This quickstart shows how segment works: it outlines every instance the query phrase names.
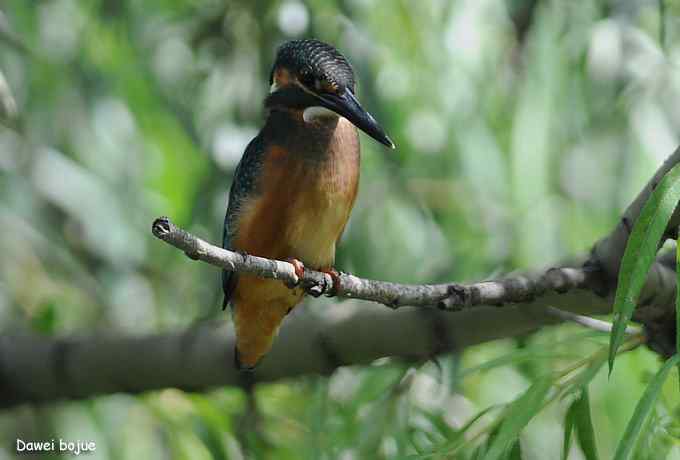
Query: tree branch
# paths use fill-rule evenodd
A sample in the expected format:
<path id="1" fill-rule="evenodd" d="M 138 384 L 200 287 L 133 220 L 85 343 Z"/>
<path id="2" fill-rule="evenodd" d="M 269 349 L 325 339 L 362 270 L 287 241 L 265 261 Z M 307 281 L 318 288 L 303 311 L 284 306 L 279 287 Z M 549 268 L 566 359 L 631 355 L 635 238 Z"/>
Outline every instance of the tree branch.
<path id="1" fill-rule="evenodd" d="M 133 394 L 170 387 L 191 391 L 201 391 L 224 385 L 240 386 L 312 374 L 328 375 L 339 366 L 370 363 L 376 359 L 390 356 L 410 361 L 423 361 L 439 354 L 463 349 L 469 346 L 501 338 L 526 334 L 542 326 L 559 322 L 539 304 L 521 304 L 501 309 L 482 307 L 453 314 L 430 309 L 401 309 L 394 311 L 375 305 L 350 301 L 325 307 L 321 311 L 310 309 L 294 310 L 284 324 L 272 350 L 252 374 L 244 375 L 232 366 L 235 339 L 232 326 L 223 322 L 202 323 L 182 331 L 139 337 L 113 337 L 105 335 L 59 338 L 13 334 L 0 337 L 0 407 L 9 407 L 24 403 L 41 403 L 121 392 Z M 570 307 L 560 299 L 591 307 L 590 300 L 598 300 L 585 290 L 578 295 L 556 296 L 550 300 L 564 309 Z M 601 300 L 599 308 L 604 309 L 605 305 Z"/>
<path id="2" fill-rule="evenodd" d="M 624 218 L 608 236 L 596 244 L 590 256 L 570 266 L 516 275 L 500 280 L 475 283 L 415 286 L 367 280 L 344 274 L 339 277 L 340 287 L 326 274 L 308 270 L 301 282 L 322 285 L 324 293 L 379 302 L 394 308 L 402 306 L 438 306 L 446 311 L 423 308 L 400 308 L 395 311 L 355 301 L 324 307 L 322 314 L 296 310 L 283 327 L 274 347 L 254 373 L 248 377 L 248 383 L 269 381 L 307 374 L 328 374 L 341 365 L 362 364 L 387 356 L 419 360 L 496 339 L 520 335 L 560 321 L 547 306 L 579 315 L 605 314 L 611 311 L 618 269 L 632 225 L 652 190 L 664 174 L 680 160 L 679 149 L 665 163 L 624 214 Z M 198 391 L 217 386 L 245 384 L 244 376 L 231 366 L 234 338 L 232 328 L 202 323 L 185 331 L 141 337 L 108 337 L 48 338 L 29 335 L 4 335 L 0 340 L 0 407 L 119 392 L 135 393 L 169 387 Z M 662 254 L 653 265 L 642 293 L 635 317 L 644 324 L 648 346 L 661 354 L 673 353 L 675 336 L 668 326 L 674 324 L 675 274 L 667 256 Z M 165 220 L 155 222 L 153 230 L 158 237 L 197 258 L 218 266 L 291 282 L 296 280 L 292 265 L 226 251 L 192 236 Z M 677 229 L 680 216 L 677 210 L 668 229 Z"/>
<path id="3" fill-rule="evenodd" d="M 634 224 L 637 220 L 644 205 L 663 178 L 680 160 L 680 147 L 672 155 L 668 157 L 632 203 L 626 210 L 617 225 L 609 235 L 595 244 L 592 251 L 591 260 L 599 264 L 605 274 L 611 279 L 616 279 L 624 252 Z M 663 239 L 660 244 L 663 244 L 667 238 L 677 239 L 677 230 L 680 223 L 680 207 L 676 209 L 669 222 Z"/>
<path id="4" fill-rule="evenodd" d="M 300 283 L 305 289 L 314 293 L 317 297 L 322 294 L 377 302 L 394 309 L 405 306 L 426 307 L 436 307 L 443 310 L 455 311 L 487 305 L 501 306 L 506 304 L 530 301 L 544 295 L 548 292 L 565 293 L 573 289 L 595 287 L 600 283 L 598 272 L 591 268 L 552 268 L 540 274 L 526 274 L 498 280 L 480 282 L 466 285 L 455 283 L 428 285 L 401 284 L 360 278 L 346 273 L 339 273 L 337 285 L 331 276 L 325 273 L 305 268 L 303 279 L 299 280 L 293 265 L 285 261 L 274 260 L 231 251 L 212 245 L 176 226 L 166 216 L 155 220 L 151 229 L 155 236 L 186 253 L 189 258 L 202 261 L 227 270 L 251 274 L 265 278 L 278 279 L 291 286 Z"/>

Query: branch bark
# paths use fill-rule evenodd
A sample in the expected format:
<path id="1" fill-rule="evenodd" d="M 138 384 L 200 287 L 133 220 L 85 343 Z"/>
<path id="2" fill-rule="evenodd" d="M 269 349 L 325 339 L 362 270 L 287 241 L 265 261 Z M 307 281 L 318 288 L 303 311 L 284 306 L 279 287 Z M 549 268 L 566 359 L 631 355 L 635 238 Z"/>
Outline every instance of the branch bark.
<path id="1" fill-rule="evenodd" d="M 23 403 L 41 403 L 64 399 L 79 399 L 96 395 L 123 392 L 131 394 L 170 387 L 191 391 L 199 391 L 223 385 L 243 386 L 257 382 L 265 382 L 311 374 L 327 375 L 339 366 L 369 363 L 378 358 L 390 356 L 412 361 L 420 361 L 437 355 L 496 339 L 528 333 L 546 324 L 556 324 L 559 320 L 547 313 L 542 304 L 520 304 L 501 309 L 482 307 L 453 314 L 431 309 L 401 309 L 394 311 L 379 306 L 350 301 L 325 307 L 320 311 L 296 309 L 284 324 L 274 347 L 253 374 L 244 375 L 232 366 L 234 339 L 232 326 L 225 323 L 203 323 L 183 331 L 140 337 L 90 337 L 48 338 L 25 334 L 0 337 L 0 407 L 9 407 Z M 591 307 L 591 301 L 598 302 L 598 309 L 605 309 L 605 303 L 587 291 L 579 291 L 578 297 L 554 295 L 550 301 L 562 308 L 569 307 L 563 300 Z"/>
<path id="2" fill-rule="evenodd" d="M 530 301 L 551 292 L 564 293 L 576 288 L 591 288 L 595 291 L 600 281 L 598 270 L 588 267 L 573 268 L 569 267 L 552 268 L 540 274 L 525 274 L 497 280 L 485 281 L 466 285 L 457 283 L 426 285 L 402 284 L 361 278 L 345 273 L 340 273 L 336 280 L 326 273 L 305 268 L 303 279 L 299 279 L 292 264 L 285 261 L 273 260 L 231 251 L 212 245 L 176 226 L 166 217 L 162 217 L 153 222 L 152 232 L 156 237 L 186 253 L 189 258 L 202 261 L 227 270 L 253 274 L 264 278 L 277 279 L 291 286 L 299 283 L 308 291 L 317 296 L 324 294 L 330 297 L 352 298 L 377 302 L 394 309 L 405 306 L 426 307 L 436 307 L 442 310 L 455 311 L 487 305 L 501 306 L 506 304 Z"/>
<path id="3" fill-rule="evenodd" d="M 301 281 L 306 287 L 321 286 L 321 293 L 379 302 L 394 308 L 408 305 L 420 307 L 437 306 L 445 311 L 429 308 L 400 308 L 395 311 L 353 300 L 324 308 L 322 314 L 295 311 L 292 318 L 286 321 L 274 348 L 246 383 L 263 382 L 312 373 L 326 374 L 343 365 L 368 363 L 378 358 L 388 356 L 419 360 L 491 340 L 523 334 L 560 321 L 546 306 L 581 315 L 605 314 L 611 311 L 619 265 L 632 227 L 649 195 L 664 174 L 680 160 L 680 148 L 664 163 L 655 176 L 626 211 L 622 220 L 609 235 L 595 245 L 590 255 L 570 266 L 543 270 L 465 285 L 456 283 L 420 286 L 366 280 L 346 274 L 339 276 L 339 287 L 325 274 L 308 270 Z M 135 393 L 168 387 L 197 391 L 220 385 L 245 385 L 246 379 L 230 365 L 234 339 L 233 332 L 224 325 L 202 324 L 184 331 L 143 337 L 90 337 L 48 338 L 29 335 L 7 335 L 0 338 L 0 407 L 119 392 Z M 184 251 L 190 256 L 218 266 L 291 282 L 297 281 L 291 264 L 226 251 L 197 238 L 172 225 L 167 219 L 155 222 L 153 230 L 158 237 Z M 674 333 L 668 332 L 669 315 L 674 315 L 675 273 L 666 255 L 661 255 L 650 271 L 636 315 L 646 328 L 649 346 L 661 354 L 674 352 Z M 675 212 L 666 235 L 670 237 L 680 221 L 680 213 Z"/>

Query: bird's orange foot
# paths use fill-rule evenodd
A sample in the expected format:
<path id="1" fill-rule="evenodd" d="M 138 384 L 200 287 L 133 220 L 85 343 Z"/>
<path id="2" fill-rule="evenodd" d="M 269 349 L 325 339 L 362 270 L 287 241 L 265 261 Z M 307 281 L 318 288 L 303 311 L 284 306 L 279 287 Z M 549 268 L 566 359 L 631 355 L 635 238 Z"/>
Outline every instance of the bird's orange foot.
<path id="1" fill-rule="evenodd" d="M 284 259 L 289 263 L 293 265 L 296 275 L 298 279 L 298 282 L 294 284 L 288 282 L 288 287 L 292 289 L 293 288 L 298 286 L 301 282 L 304 276 L 305 268 L 304 264 L 300 260 L 293 258 Z"/>

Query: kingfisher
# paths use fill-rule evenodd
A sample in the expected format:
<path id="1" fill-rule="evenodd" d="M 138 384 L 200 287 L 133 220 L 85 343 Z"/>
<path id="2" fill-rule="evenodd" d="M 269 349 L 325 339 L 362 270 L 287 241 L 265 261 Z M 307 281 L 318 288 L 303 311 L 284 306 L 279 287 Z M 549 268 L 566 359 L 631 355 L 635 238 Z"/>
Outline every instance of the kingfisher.
<path id="1" fill-rule="evenodd" d="M 223 248 L 272 259 L 291 261 L 301 279 L 305 266 L 337 276 L 333 267 L 337 245 L 348 220 L 357 195 L 360 166 L 360 148 L 357 128 L 389 148 L 394 148 L 394 144 L 373 117 L 360 104 L 355 96 L 356 84 L 353 70 L 346 57 L 331 45 L 312 39 L 288 41 L 278 48 L 275 61 L 270 74 L 270 94 L 265 98 L 266 121 L 260 132 L 249 144 L 235 170 L 224 225 Z M 283 318 L 304 298 L 305 292 L 300 286 L 287 286 L 280 281 L 223 271 L 224 309 L 231 302 L 236 335 L 234 362 L 240 370 L 252 370 L 269 350 Z"/>

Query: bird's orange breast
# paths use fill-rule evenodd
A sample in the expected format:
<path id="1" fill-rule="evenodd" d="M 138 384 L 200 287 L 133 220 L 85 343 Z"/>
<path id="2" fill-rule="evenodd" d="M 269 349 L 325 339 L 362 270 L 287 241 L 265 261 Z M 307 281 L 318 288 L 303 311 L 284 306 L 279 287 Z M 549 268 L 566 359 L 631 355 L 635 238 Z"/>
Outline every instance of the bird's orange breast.
<path id="1" fill-rule="evenodd" d="M 313 268 L 322 268 L 330 265 L 334 262 L 335 245 L 347 222 L 356 197 L 359 175 L 359 148 L 355 128 L 344 119 L 340 119 L 334 134 L 329 141 L 325 152 L 317 158 L 310 158 L 310 152 L 296 151 L 297 145 L 271 145 L 265 154 L 263 169 L 258 185 L 261 192 L 243 207 L 233 247 L 251 254 L 277 259 L 294 257 Z"/>
<path id="2" fill-rule="evenodd" d="M 334 263 L 336 244 L 345 227 L 356 197 L 359 175 L 359 146 L 355 128 L 344 119 L 340 119 L 328 140 L 318 145 L 307 145 L 300 139 L 271 145 L 266 150 L 258 186 L 259 193 L 242 206 L 233 244 L 233 248 L 255 255 L 276 259 L 297 258 L 312 269 L 329 268 Z M 272 338 L 286 313 L 301 301 L 304 293 L 299 289 L 292 290 L 275 280 L 265 280 L 241 275 L 233 295 L 236 308 L 234 316 L 242 362 L 251 366 L 270 348 Z"/>

